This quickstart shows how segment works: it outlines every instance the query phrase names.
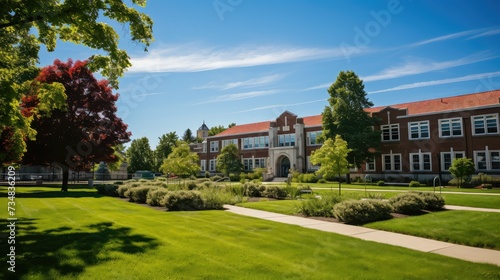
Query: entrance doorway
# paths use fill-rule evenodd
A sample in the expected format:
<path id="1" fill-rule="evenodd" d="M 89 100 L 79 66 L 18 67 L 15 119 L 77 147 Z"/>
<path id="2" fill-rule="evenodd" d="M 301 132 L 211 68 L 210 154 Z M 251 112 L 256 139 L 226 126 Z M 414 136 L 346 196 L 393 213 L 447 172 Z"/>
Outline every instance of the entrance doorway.
<path id="1" fill-rule="evenodd" d="M 280 177 L 287 177 L 289 173 L 290 167 L 290 161 L 288 157 L 284 156 L 281 158 L 280 165 Z"/>

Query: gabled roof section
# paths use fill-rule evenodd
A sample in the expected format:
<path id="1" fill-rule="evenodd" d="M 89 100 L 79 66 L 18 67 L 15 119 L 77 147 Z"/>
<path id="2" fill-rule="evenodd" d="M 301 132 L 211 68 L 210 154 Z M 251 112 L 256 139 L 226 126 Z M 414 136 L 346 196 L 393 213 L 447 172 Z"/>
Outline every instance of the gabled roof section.
<path id="1" fill-rule="evenodd" d="M 268 131 L 270 127 L 270 121 L 264 121 L 262 122 L 253 123 L 247 124 L 237 125 L 227 129 L 224 131 L 212 137 L 219 137 L 231 135 L 246 134 L 260 132 Z"/>
<path id="2" fill-rule="evenodd" d="M 304 125 L 307 127 L 322 126 L 322 115 L 320 115 L 322 114 L 318 115 L 303 117 Z"/>
<path id="3" fill-rule="evenodd" d="M 421 101 L 412 102 L 386 106 L 381 106 L 365 109 L 366 112 L 374 113 L 379 112 L 388 107 L 400 109 L 408 109 L 408 115 L 422 114 L 435 112 L 456 110 L 493 105 L 500 104 L 500 90 L 493 90 L 495 91 L 490 91 L 456 96 L 439 98 Z"/>
<path id="4" fill-rule="evenodd" d="M 204 121 L 203 122 L 203 123 L 198 130 L 209 131 L 210 130 L 207 125 L 206 125 Z"/>

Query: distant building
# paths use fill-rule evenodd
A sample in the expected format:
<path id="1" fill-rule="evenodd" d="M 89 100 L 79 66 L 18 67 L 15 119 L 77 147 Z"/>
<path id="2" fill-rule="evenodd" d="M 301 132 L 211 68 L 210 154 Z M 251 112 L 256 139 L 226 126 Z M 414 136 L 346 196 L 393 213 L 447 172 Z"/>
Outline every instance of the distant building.
<path id="1" fill-rule="evenodd" d="M 383 106 L 366 109 L 367 113 L 380 119 L 380 124 L 373 129 L 381 131 L 381 145 L 378 155 L 371 159 L 366 159 L 361 168 L 351 172 L 363 177 L 369 173 L 371 177 L 380 179 L 403 178 L 425 180 L 440 175 L 449 178 L 451 174 L 447 171 L 454 159 L 466 157 L 473 159 L 478 173 L 500 174 L 500 129 L 499 124 L 500 102 L 500 90 L 491 91 L 387 106 Z M 259 167 L 267 168 L 269 177 L 286 177 L 291 170 L 302 172 L 313 172 L 319 168 L 310 163 L 310 154 L 321 146 L 318 137 L 322 131 L 322 115 L 300 117 L 286 110 L 274 120 L 238 125 L 232 127 L 214 136 L 206 137 L 203 143 L 192 146 L 200 158 L 200 167 L 203 172 L 216 172 L 216 158 L 222 148 L 231 143 L 237 145 L 242 163 L 247 172 Z M 204 122 L 198 133 L 203 129 L 207 128 Z"/>

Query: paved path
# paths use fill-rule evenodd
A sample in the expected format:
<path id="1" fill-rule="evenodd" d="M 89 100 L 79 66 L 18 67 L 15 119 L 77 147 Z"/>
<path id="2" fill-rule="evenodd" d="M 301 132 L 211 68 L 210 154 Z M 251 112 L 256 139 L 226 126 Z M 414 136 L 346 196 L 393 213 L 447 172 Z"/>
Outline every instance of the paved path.
<path id="1" fill-rule="evenodd" d="M 468 195 L 494 196 L 500 196 L 500 193 L 489 193 L 473 192 L 447 191 L 443 191 L 439 192 L 439 188 L 436 188 L 436 193 L 447 194 Z M 417 191 L 428 192 L 433 192 L 428 190 L 410 189 L 406 190 L 396 189 L 366 189 L 367 192 L 413 192 Z M 363 188 L 342 188 L 342 191 L 365 191 L 365 189 Z M 313 187 L 310 189 L 315 190 L 330 190 L 330 188 L 324 187 L 326 188 Z M 338 187 L 333 186 L 333 191 L 338 191 Z"/>
<path id="2" fill-rule="evenodd" d="M 228 212 L 267 220 L 277 222 L 301 226 L 301 227 L 313 229 L 345 235 L 356 238 L 403 247 L 419 251 L 434 253 L 473 262 L 494 264 L 500 267 L 500 251 L 495 250 L 478 248 L 460 245 L 418 237 L 395 233 L 339 223 L 329 222 L 306 218 L 275 213 L 229 205 L 223 205 Z"/>
<path id="3" fill-rule="evenodd" d="M 449 205 L 445 205 L 445 209 L 450 210 L 463 210 L 470 211 L 489 212 L 493 212 L 500 213 L 500 209 L 483 208 L 471 207 L 459 206 Z"/>

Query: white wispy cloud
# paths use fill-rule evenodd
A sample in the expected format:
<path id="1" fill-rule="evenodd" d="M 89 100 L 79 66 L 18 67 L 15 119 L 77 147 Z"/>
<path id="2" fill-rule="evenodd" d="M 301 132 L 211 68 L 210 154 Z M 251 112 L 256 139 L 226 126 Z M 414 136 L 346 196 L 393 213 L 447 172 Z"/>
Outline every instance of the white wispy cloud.
<path id="1" fill-rule="evenodd" d="M 297 103 L 287 104 L 279 104 L 263 106 L 245 110 L 234 112 L 235 113 L 244 113 L 249 112 L 258 111 L 276 108 L 284 108 L 288 107 L 299 106 L 314 103 L 323 102 L 328 100 L 326 99 L 318 99 L 320 100 L 315 100 Z"/>
<path id="2" fill-rule="evenodd" d="M 270 75 L 258 78 L 250 79 L 242 81 L 231 82 L 222 84 L 220 84 L 213 82 L 201 86 L 197 86 L 193 88 L 197 90 L 202 89 L 211 89 L 226 90 L 235 88 L 240 87 L 247 88 L 260 86 L 270 84 L 279 80 L 285 76 L 280 74 L 276 74 L 274 75 Z"/>
<path id="3" fill-rule="evenodd" d="M 130 95 L 126 95 L 126 97 L 142 97 L 146 96 L 161 95 L 168 94 L 164 92 L 154 92 L 152 93 L 147 93 L 139 94 L 135 94 L 131 96 Z"/>
<path id="4" fill-rule="evenodd" d="M 197 104 L 205 104 L 210 103 L 225 102 L 234 101 L 252 98 L 260 97 L 275 94 L 279 92 L 280 92 L 280 90 L 276 90 L 272 89 L 274 90 L 268 90 L 254 91 L 238 93 L 221 95 L 214 98 L 210 100 L 199 103 Z"/>
<path id="5" fill-rule="evenodd" d="M 317 60 L 328 59 L 342 59 L 347 51 L 345 48 L 320 48 L 277 46 L 247 47 L 240 47 L 229 49 L 221 49 L 198 47 L 188 45 L 169 48 L 151 50 L 144 56 L 131 58 L 132 66 L 128 72 L 194 72 L 221 69 L 276 64 L 293 62 Z"/>
<path id="6" fill-rule="evenodd" d="M 493 55 L 489 52 L 481 52 L 469 56 L 454 60 L 442 61 L 441 62 L 427 61 L 415 59 L 402 65 L 397 66 L 386 69 L 377 74 L 361 77 L 364 82 L 384 80 L 400 77 L 424 73 L 451 68 L 454 67 L 471 64 L 479 62 L 493 59 L 499 57 Z"/>
<path id="7" fill-rule="evenodd" d="M 470 37 L 466 39 L 473 39 L 481 37 L 491 36 L 495 35 L 500 34 L 500 29 L 492 29 Z"/>
<path id="8" fill-rule="evenodd" d="M 368 92 L 368 94 L 372 94 L 379 93 L 394 91 L 431 86 L 461 82 L 475 80 L 492 77 L 500 76 L 500 71 L 495 72 L 491 72 L 478 74 L 473 74 L 465 76 L 454 78 L 445 79 L 429 81 L 419 82 L 408 84 L 401 85 L 394 87 L 386 89 L 379 90 Z"/>
<path id="9" fill-rule="evenodd" d="M 485 30 L 486 30 L 486 28 L 482 28 L 480 29 L 468 30 L 466 31 L 458 32 L 450 34 L 439 36 L 431 39 L 425 40 L 408 45 L 405 47 L 415 47 L 433 43 L 448 40 L 469 36 L 473 34 L 476 34 Z"/>
<path id="10" fill-rule="evenodd" d="M 332 83 L 323 83 L 325 84 L 321 84 L 316 86 L 311 87 L 301 90 L 302 91 L 306 91 L 320 89 L 325 89 L 325 90 L 329 88 L 330 87 Z"/>

